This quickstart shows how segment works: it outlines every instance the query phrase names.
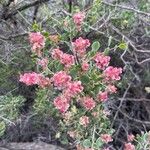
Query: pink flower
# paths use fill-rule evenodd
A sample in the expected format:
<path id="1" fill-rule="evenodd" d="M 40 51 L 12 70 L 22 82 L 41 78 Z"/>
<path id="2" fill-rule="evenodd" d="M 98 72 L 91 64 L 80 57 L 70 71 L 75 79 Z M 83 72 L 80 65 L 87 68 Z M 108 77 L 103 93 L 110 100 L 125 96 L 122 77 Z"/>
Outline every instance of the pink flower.
<path id="1" fill-rule="evenodd" d="M 107 87 L 107 91 L 111 93 L 116 93 L 117 92 L 117 88 L 113 85 L 108 85 Z"/>
<path id="2" fill-rule="evenodd" d="M 59 49 L 53 49 L 52 53 L 51 54 L 53 59 L 60 60 L 62 58 L 63 52 Z"/>
<path id="3" fill-rule="evenodd" d="M 81 118 L 80 116 L 79 123 L 85 127 L 87 127 L 87 126 L 89 123 L 89 117 L 85 116 L 82 116 Z"/>
<path id="4" fill-rule="evenodd" d="M 62 56 L 61 54 L 60 61 L 64 66 L 68 68 L 75 64 L 74 56 L 69 54 L 65 54 L 65 52 Z"/>
<path id="5" fill-rule="evenodd" d="M 83 91 L 83 87 L 81 83 L 81 81 L 76 81 L 68 83 L 67 87 L 67 91 L 71 96 L 75 96 L 77 94 L 81 93 Z"/>
<path id="6" fill-rule="evenodd" d="M 107 81 L 108 80 L 120 80 L 120 75 L 122 72 L 122 68 L 119 68 L 110 66 L 105 69 L 107 70 L 104 70 L 104 75 Z"/>
<path id="7" fill-rule="evenodd" d="M 76 42 L 72 42 L 73 48 L 75 52 L 76 52 L 81 56 L 83 56 L 85 54 L 86 50 L 86 47 L 87 49 L 90 45 L 90 43 L 88 39 L 84 39 L 81 37 L 79 37 L 79 38 L 74 41 Z"/>
<path id="8" fill-rule="evenodd" d="M 44 48 L 45 44 L 45 37 L 39 32 L 31 32 L 33 33 L 29 33 L 29 40 L 32 46 L 32 48 L 33 52 L 37 53 L 38 56 L 42 54 L 41 53 L 39 50 L 42 50 L 40 49 Z"/>
<path id="9" fill-rule="evenodd" d="M 73 16 L 73 20 L 79 32 L 80 30 L 81 32 L 81 27 L 83 22 L 85 18 L 85 14 L 81 12 L 77 12 L 79 13 L 75 13 Z"/>
<path id="10" fill-rule="evenodd" d="M 128 142 L 132 142 L 134 140 L 135 136 L 133 134 L 129 134 L 127 137 Z"/>
<path id="11" fill-rule="evenodd" d="M 124 150 L 135 150 L 135 146 L 133 144 L 129 143 L 125 143 L 124 148 Z"/>
<path id="12" fill-rule="evenodd" d="M 75 13 L 73 16 L 74 22 L 76 25 L 81 25 L 85 17 L 85 14 L 81 12 L 77 12 L 79 13 Z"/>
<path id="13" fill-rule="evenodd" d="M 54 49 L 52 52 L 52 58 L 60 61 L 64 66 L 68 68 L 75 64 L 74 56 L 69 54 L 64 53 L 59 49 Z"/>
<path id="14" fill-rule="evenodd" d="M 26 73 L 22 75 L 20 75 L 20 77 L 19 81 L 24 83 L 29 86 L 32 85 L 38 84 L 39 82 L 39 74 L 38 74 L 34 72 L 30 73 Z"/>
<path id="15" fill-rule="evenodd" d="M 45 77 L 41 74 L 40 74 L 33 72 L 31 73 L 25 73 L 24 75 L 20 75 L 20 80 L 19 81 L 24 83 L 29 86 L 30 85 L 35 85 L 36 84 L 43 88 L 49 86 L 51 84 L 51 80 L 49 78 Z"/>
<path id="16" fill-rule="evenodd" d="M 106 134 L 101 134 L 101 136 L 100 136 L 102 141 L 105 143 L 107 143 L 113 141 L 112 137 L 110 136 L 112 135 Z"/>
<path id="17" fill-rule="evenodd" d="M 92 110 L 94 108 L 96 104 L 94 100 L 92 99 L 94 98 L 88 97 L 84 97 L 83 99 L 83 103 L 82 101 L 84 108 L 85 106 L 86 110 Z"/>
<path id="18" fill-rule="evenodd" d="M 68 99 L 66 99 L 63 97 L 58 96 L 58 97 L 54 99 L 54 106 L 62 113 L 66 112 L 68 109 L 70 105 L 69 104 L 67 100 Z"/>
<path id="19" fill-rule="evenodd" d="M 110 111 L 106 110 L 104 110 L 102 111 L 105 116 L 109 116 L 110 115 Z"/>
<path id="20" fill-rule="evenodd" d="M 69 131 L 68 130 L 67 135 L 68 133 L 71 138 L 75 138 L 76 136 L 76 132 L 74 131 Z"/>
<path id="21" fill-rule="evenodd" d="M 98 117 L 99 113 L 97 112 L 92 112 L 92 114 L 94 117 Z"/>
<path id="22" fill-rule="evenodd" d="M 42 88 L 48 87 L 51 83 L 51 79 L 50 79 L 47 77 L 45 77 L 41 75 L 40 77 L 39 75 L 39 80 L 38 85 Z"/>
<path id="23" fill-rule="evenodd" d="M 49 60 L 48 62 L 48 58 L 42 58 L 42 59 L 38 61 L 38 65 L 42 66 L 42 67 L 44 71 L 47 67 Z"/>
<path id="24" fill-rule="evenodd" d="M 89 64 L 87 62 L 83 62 L 81 67 L 83 71 L 88 71 L 89 67 Z"/>
<path id="25" fill-rule="evenodd" d="M 101 102 L 105 102 L 108 98 L 108 94 L 105 90 L 105 92 L 101 92 L 98 94 L 98 98 Z"/>
<path id="26" fill-rule="evenodd" d="M 55 86 L 60 89 L 65 88 L 67 85 L 71 80 L 71 76 L 69 75 L 64 71 L 60 71 L 60 72 L 55 73 L 53 77 L 52 76 L 52 81 L 53 81 Z"/>
<path id="27" fill-rule="evenodd" d="M 105 55 L 99 52 L 98 52 L 94 58 L 95 63 L 96 61 L 96 66 L 100 69 L 104 70 L 106 66 L 107 67 L 108 66 L 110 61 L 110 57 L 109 56 L 105 56 Z"/>
<path id="28" fill-rule="evenodd" d="M 71 116 L 72 118 L 72 113 L 69 111 L 66 112 L 62 115 L 63 117 L 66 121 L 70 120 Z"/>

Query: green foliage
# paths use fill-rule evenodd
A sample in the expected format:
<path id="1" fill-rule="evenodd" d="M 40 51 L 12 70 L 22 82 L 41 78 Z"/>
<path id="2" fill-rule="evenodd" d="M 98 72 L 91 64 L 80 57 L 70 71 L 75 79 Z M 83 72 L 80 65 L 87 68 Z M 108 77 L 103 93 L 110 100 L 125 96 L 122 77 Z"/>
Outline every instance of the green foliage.
<path id="1" fill-rule="evenodd" d="M 87 53 L 87 58 L 92 58 L 98 51 L 100 47 L 100 45 L 99 41 L 95 41 L 92 45 L 92 49 Z"/>
<path id="2" fill-rule="evenodd" d="M 4 133 L 6 129 L 6 126 L 13 122 L 18 116 L 19 118 L 20 112 L 20 107 L 24 104 L 22 103 L 26 100 L 21 96 L 18 96 L 14 97 L 10 94 L 11 95 L 1 96 L 0 97 L 0 135 L 1 137 Z"/>
<path id="3" fill-rule="evenodd" d="M 56 111 L 53 106 L 51 102 L 50 104 L 50 100 L 52 99 L 53 95 L 52 91 L 48 91 L 47 89 L 39 89 L 38 91 L 37 89 L 36 96 L 37 94 L 33 107 L 33 113 L 38 114 L 40 118 L 46 118 L 46 117 L 54 115 Z"/>
<path id="4" fill-rule="evenodd" d="M 150 148 L 150 139 L 149 141 L 150 136 L 150 132 L 145 132 L 147 133 L 142 133 L 142 134 L 137 136 L 135 141 L 137 142 L 136 146 L 136 150 L 143 150 L 141 149 L 145 150 L 149 150 Z"/>
<path id="5" fill-rule="evenodd" d="M 3 135 L 6 129 L 6 126 L 4 121 L 1 121 L 0 124 L 0 137 Z"/>
<path id="6" fill-rule="evenodd" d="M 22 96 L 18 96 L 14 97 L 10 94 L 11 95 L 1 96 L 0 97 L 0 114 L 3 118 L 7 118 L 9 120 L 14 120 L 18 117 L 20 113 L 19 110 L 25 100 Z"/>
<path id="7" fill-rule="evenodd" d="M 10 66 L 6 64 L 0 63 L 0 90 L 4 91 L 4 93 L 6 89 L 6 91 L 11 90 L 15 88 L 16 88 L 15 84 L 13 84 L 11 78 L 13 77 L 11 76 L 15 74 L 15 69 L 11 68 Z"/>
<path id="8" fill-rule="evenodd" d="M 83 142 L 83 147 L 88 148 L 90 148 L 92 145 L 91 141 L 89 139 L 85 139 Z"/>

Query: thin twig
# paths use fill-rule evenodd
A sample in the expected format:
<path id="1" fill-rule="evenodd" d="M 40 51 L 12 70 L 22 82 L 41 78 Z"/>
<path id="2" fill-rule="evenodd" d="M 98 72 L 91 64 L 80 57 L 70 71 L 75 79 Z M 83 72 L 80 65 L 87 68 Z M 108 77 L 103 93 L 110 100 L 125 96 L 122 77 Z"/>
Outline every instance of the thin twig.
<path id="1" fill-rule="evenodd" d="M 115 5 L 111 3 L 105 2 L 107 1 L 102 1 L 103 4 L 113 7 L 117 7 L 123 9 L 131 11 L 136 13 L 150 17 L 150 13 L 144 12 L 133 8 L 121 5 L 115 4 Z"/>
<path id="2" fill-rule="evenodd" d="M 113 127 L 115 121 L 118 115 L 120 109 L 123 103 L 123 101 L 124 101 L 128 91 L 130 89 L 131 85 L 131 83 L 130 83 L 127 88 L 125 92 L 124 93 L 119 106 L 115 114 L 114 118 L 112 122 L 111 127 Z"/>

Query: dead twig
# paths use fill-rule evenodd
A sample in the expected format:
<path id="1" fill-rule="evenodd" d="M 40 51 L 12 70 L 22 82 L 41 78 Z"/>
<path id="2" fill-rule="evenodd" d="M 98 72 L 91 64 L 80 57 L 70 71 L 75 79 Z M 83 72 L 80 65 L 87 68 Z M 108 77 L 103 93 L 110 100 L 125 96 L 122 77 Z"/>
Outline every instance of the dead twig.
<path id="1" fill-rule="evenodd" d="M 117 7 L 123 9 L 131 11 L 138 14 L 144 15 L 150 17 L 150 13 L 144 12 L 133 8 L 121 5 L 115 4 L 115 5 L 111 3 L 105 2 L 107 1 L 102 1 L 103 4 L 113 7 Z"/>

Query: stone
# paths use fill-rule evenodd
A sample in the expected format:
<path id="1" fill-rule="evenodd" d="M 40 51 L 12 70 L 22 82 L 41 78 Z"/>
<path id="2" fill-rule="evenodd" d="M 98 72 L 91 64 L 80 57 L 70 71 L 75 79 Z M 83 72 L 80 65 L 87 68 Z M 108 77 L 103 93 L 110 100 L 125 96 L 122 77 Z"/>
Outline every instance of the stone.
<path id="1" fill-rule="evenodd" d="M 11 143 L 7 144 L 6 148 L 1 148 L 0 146 L 0 150 L 11 150 L 9 149 L 14 150 L 66 150 L 62 148 L 54 145 L 49 144 L 42 142 L 30 142 L 32 143 L 28 142 L 26 143 Z"/>

